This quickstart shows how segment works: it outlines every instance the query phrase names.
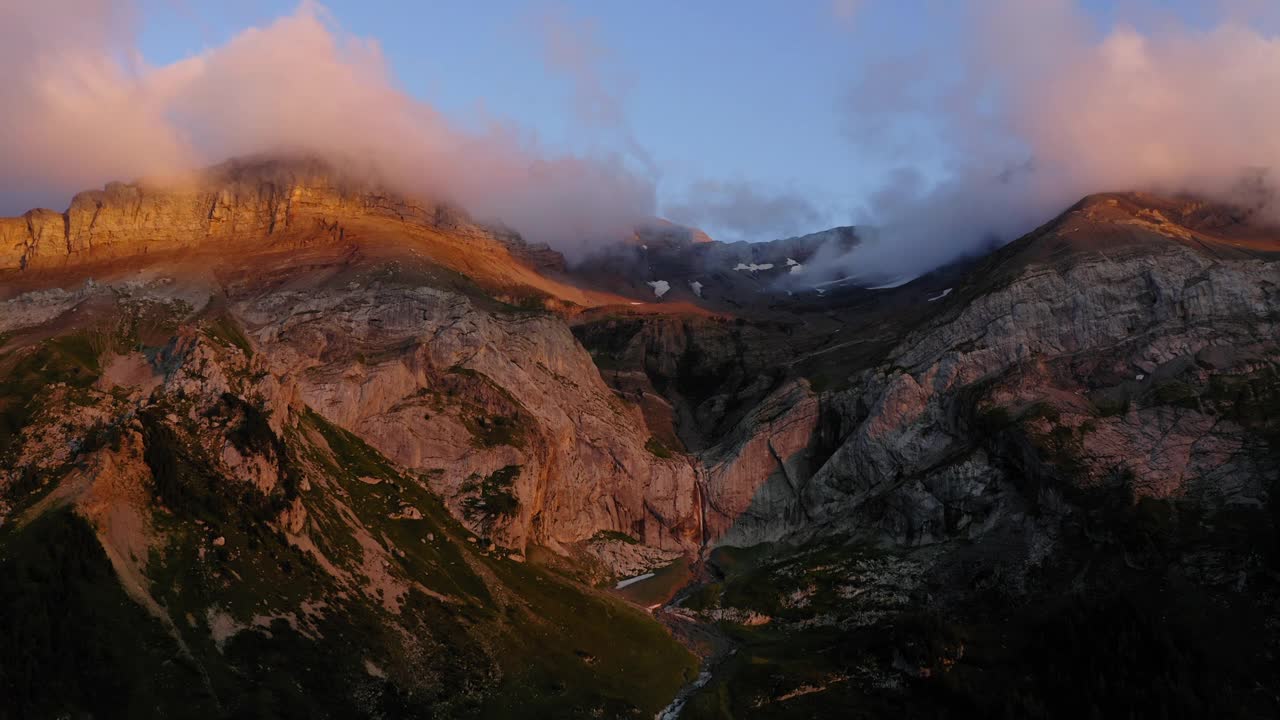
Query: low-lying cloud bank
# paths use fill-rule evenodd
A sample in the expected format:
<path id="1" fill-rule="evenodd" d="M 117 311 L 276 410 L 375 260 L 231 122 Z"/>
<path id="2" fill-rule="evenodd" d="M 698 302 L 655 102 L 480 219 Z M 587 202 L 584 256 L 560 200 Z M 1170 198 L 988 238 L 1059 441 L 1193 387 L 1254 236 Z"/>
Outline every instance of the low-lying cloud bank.
<path id="1" fill-rule="evenodd" d="M 812 202 L 799 193 L 790 191 L 777 191 L 740 180 L 726 182 L 701 179 L 688 187 L 682 200 L 667 204 L 663 209 L 665 215 L 673 221 L 690 226 L 713 228 L 728 234 L 716 238 L 728 241 L 741 240 L 757 241 L 786 237 L 813 231 L 821 224 L 825 216 Z"/>
<path id="2" fill-rule="evenodd" d="M 503 221 L 534 240 L 549 242 L 572 255 L 602 237 L 620 237 L 656 210 L 653 172 L 620 155 L 555 155 L 542 151 L 516 129 L 496 123 L 480 132 L 456 127 L 433 108 L 398 89 L 375 42 L 341 33 L 320 6 L 306 1 L 295 12 L 264 27 L 245 30 L 220 47 L 159 68 L 144 65 L 134 43 L 135 9 L 128 0 L 52 0 L 40 3 L 5 3 L 0 9 L 0 27 L 5 27 L 0 59 L 7 72 L 0 93 L 0 214 L 18 213 L 35 204 L 63 201 L 75 192 L 113 180 L 166 175 L 237 156 L 278 151 L 311 153 L 374 168 L 387 182 L 405 191 L 459 204 L 482 218 Z M 591 77 L 589 68 L 574 68 L 575 56 L 561 52 L 556 58 L 559 69 Z"/>
<path id="3" fill-rule="evenodd" d="M 1209 26 L 1193 26 L 1172 17 L 1136 17 L 1144 31 L 1123 23 L 1102 31 L 1076 0 L 974 0 L 958 11 L 959 54 L 891 61 L 868 68 L 850 102 L 850 136 L 871 151 L 889 147 L 904 160 L 872 198 L 862 220 L 879 228 L 874 240 L 826 265 L 827 273 L 906 278 L 1031 230 L 1085 195 L 1096 192 L 1140 190 L 1170 193 L 1186 192 L 1262 205 L 1270 219 L 1280 219 L 1270 184 L 1280 162 L 1280 37 L 1268 32 L 1255 2 L 1222 2 Z M 925 138 L 901 131 L 922 126 L 931 130 Z"/>
<path id="4" fill-rule="evenodd" d="M 138 20 L 132 0 L 48 0 L 0 4 L 0 62 L 7 74 L 0 86 L 0 213 L 14 214 L 34 205 L 63 202 L 74 192 L 112 180 L 161 175 L 261 152 L 307 152 L 375 167 L 387 181 L 405 191 L 459 204 L 483 219 L 503 221 L 534 241 L 546 241 L 575 258 L 599 240 L 620 238 L 655 214 L 658 170 L 631 133 L 612 84 L 596 67 L 605 49 L 591 42 L 590 29 L 551 14 L 541 25 L 547 66 L 572 80 L 574 111 L 585 129 L 609 137 L 616 153 L 551 154 L 511 126 L 495 122 L 485 129 L 459 128 L 429 105 L 399 90 L 375 41 L 345 35 L 312 1 L 267 26 L 245 30 L 220 47 L 158 68 L 143 62 L 133 36 Z M 951 27 L 953 36 L 930 53 L 863 65 L 848 111 L 850 138 L 885 169 L 886 180 L 857 222 L 878 228 L 863 246 L 809 263 L 803 279 L 812 283 L 846 274 L 882 281 L 914 275 L 1025 232 L 1090 192 L 1144 190 L 1230 196 L 1252 177 L 1248 202 L 1264 205 L 1280 156 L 1280 39 L 1274 4 L 1255 0 L 1204 0 L 1217 14 L 1206 26 L 1163 17 L 1100 29 L 1078 0 L 971 0 L 928 4 L 930 27 Z M 678 221 L 722 227 L 752 240 L 816 230 L 826 215 L 794 192 L 773 193 L 744 182 L 707 182 L 692 185 L 684 200 L 668 208 Z M 832 12 L 853 28 L 874 18 L 877 0 L 832 3 Z"/>

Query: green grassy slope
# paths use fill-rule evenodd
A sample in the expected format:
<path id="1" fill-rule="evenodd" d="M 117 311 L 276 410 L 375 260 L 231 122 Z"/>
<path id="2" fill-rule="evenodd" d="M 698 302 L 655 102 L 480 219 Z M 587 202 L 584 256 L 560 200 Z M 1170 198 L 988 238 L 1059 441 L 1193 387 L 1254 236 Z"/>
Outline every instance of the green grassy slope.
<path id="1" fill-rule="evenodd" d="M 15 514 L 0 529 L 0 711 L 0 719 L 55 717 L 328 718 L 373 717 L 456 718 L 651 718 L 696 672 L 697 660 L 648 614 L 621 600 L 489 546 L 455 521 L 422 478 L 402 471 L 360 439 L 309 411 L 287 417 L 279 436 L 250 394 L 236 394 L 253 348 L 233 320 L 223 316 L 208 326 L 208 341 L 242 363 L 226 369 L 234 391 L 208 398 L 161 392 L 139 400 L 126 419 L 107 426 L 114 437 L 84 443 L 65 465 L 33 474 L 28 485 L 0 488 L 17 509 L 30 508 L 96 452 L 120 452 L 120 433 L 139 433 L 142 453 L 129 459 L 143 474 L 152 548 L 144 563 L 146 590 L 168 617 L 163 624 L 125 593 L 91 525 L 65 503 L 22 525 Z M 41 413 L 62 411 L 44 390 L 61 381 L 101 411 L 123 412 L 125 397 L 92 388 L 106 350 L 136 350 L 137 333 L 73 331 L 0 357 L 0 450 L 14 450 L 21 431 Z M 226 444 L 277 469 L 279 481 L 268 491 L 220 471 L 219 453 Z M 308 518 L 300 536 L 286 535 L 280 514 L 301 507 Z M 484 511 L 502 512 L 504 478 L 489 479 Z M 171 326 L 149 321 L 148 334 L 171 332 Z"/>

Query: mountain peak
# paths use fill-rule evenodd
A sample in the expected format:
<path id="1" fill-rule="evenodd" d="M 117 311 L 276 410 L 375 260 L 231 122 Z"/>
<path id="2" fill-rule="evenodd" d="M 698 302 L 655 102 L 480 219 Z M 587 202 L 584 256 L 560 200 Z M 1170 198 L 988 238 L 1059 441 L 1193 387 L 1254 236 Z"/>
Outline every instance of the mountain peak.
<path id="1" fill-rule="evenodd" d="M 179 177 L 108 183 L 101 189 L 76 193 L 66 211 L 34 210 L 15 218 L 0 218 L 0 270 L 74 265 L 131 255 L 198 247 L 210 243 L 245 243 L 285 234 L 330 235 L 339 240 L 344 234 L 343 223 L 357 217 L 385 217 L 431 227 L 481 231 L 464 211 L 453 206 L 416 200 L 387 189 L 372 168 L 342 165 L 308 155 L 262 155 L 233 159 Z"/>
<path id="2" fill-rule="evenodd" d="M 1276 233 L 1259 222 L 1258 211 L 1229 203 L 1188 196 L 1174 197 L 1142 192 L 1090 194 L 1043 226 L 1008 245 L 991 258 L 1002 263 L 1012 260 L 1059 265 L 1069 264 L 1099 252 L 1113 258 L 1137 254 L 1169 251 L 1178 246 L 1218 258 L 1242 258 L 1276 254 L 1280 249 Z"/>

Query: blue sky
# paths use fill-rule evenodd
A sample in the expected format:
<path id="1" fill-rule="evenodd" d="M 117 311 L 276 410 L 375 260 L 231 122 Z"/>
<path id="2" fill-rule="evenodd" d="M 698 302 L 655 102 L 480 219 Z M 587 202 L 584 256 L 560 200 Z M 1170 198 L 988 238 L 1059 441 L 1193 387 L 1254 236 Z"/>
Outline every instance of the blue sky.
<path id="1" fill-rule="evenodd" d="M 853 221 L 869 194 L 881 186 L 892 162 L 868 154 L 849 139 L 850 95 L 858 77 L 874 60 L 912 56 L 924 50 L 945 56 L 954 4 L 932 0 L 865 0 L 851 18 L 842 17 L 827 0 L 788 3 L 764 0 L 638 3 L 569 1 L 554 4 L 490 0 L 483 2 L 381 2 L 374 0 L 330 0 L 324 3 L 335 25 L 352 36 L 377 39 L 399 86 L 465 125 L 488 115 L 508 121 L 553 149 L 580 152 L 598 146 L 617 147 L 619 131 L 633 138 L 655 168 L 660 208 L 679 204 L 698 182 L 744 183 L 762 192 L 804 197 L 820 210 L 810 229 Z M 165 64 L 221 44 L 247 27 L 263 25 L 297 8 L 291 0 L 248 1 L 144 0 L 139 19 L 141 51 L 149 64 Z M 591 69 L 620 105 L 625 128 L 603 132 L 584 127 L 573 106 L 574 78 L 545 63 L 543 21 L 549 17 L 600 47 Z M 1211 22 L 1215 0 L 1082 0 L 1101 28 L 1121 19 L 1140 22 L 1152 7 L 1196 24 Z"/>

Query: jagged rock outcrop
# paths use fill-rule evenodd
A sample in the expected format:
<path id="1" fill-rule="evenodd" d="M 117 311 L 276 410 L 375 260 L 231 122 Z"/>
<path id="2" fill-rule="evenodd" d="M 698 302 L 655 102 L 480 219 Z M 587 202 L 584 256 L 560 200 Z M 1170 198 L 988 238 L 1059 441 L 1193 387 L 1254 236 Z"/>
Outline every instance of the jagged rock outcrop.
<path id="1" fill-rule="evenodd" d="M 118 183 L 76 196 L 67 212 L 34 211 L 3 226 L 7 271 L 108 272 L 103 286 L 88 280 L 80 290 L 39 290 L 5 298 L 5 330 L 65 317 L 107 290 L 180 299 L 231 328 L 243 323 L 276 385 L 266 407 L 273 423 L 304 406 L 355 433 L 398 462 L 423 474 L 455 514 L 477 532 L 520 550 L 530 543 L 561 547 L 606 531 L 622 532 L 656 548 L 692 552 L 720 537 L 762 484 L 788 464 L 802 467 L 815 401 L 796 386 L 783 390 L 759 328 L 707 319 L 656 321 L 633 339 L 647 367 L 649 398 L 685 390 L 691 399 L 668 405 L 668 420 L 657 423 L 601 382 L 598 368 L 558 316 L 536 311 L 556 296 L 573 303 L 583 296 L 538 274 L 563 270 L 563 258 L 547 248 L 527 245 L 515 233 L 477 226 L 456 208 L 418 204 L 341 174 L 319 161 L 264 158 L 218 165 L 179 184 Z M 207 395 L 227 392 L 226 382 L 186 331 L 165 363 L 209 373 L 185 392 Z M 220 451 L 224 460 L 265 488 L 271 469 L 229 447 Z M 130 258 L 122 267 L 168 258 L 142 279 L 113 279 L 103 261 Z M 703 477 L 703 460 L 665 447 L 706 449 L 723 439 Z M 196 279 L 167 275 L 196 256 Z M 464 273 L 484 289 L 458 282 L 439 268 Z M 787 429 L 772 425 L 777 413 L 793 413 Z M 685 443 L 673 433 L 677 424 L 687 430 Z"/>
<path id="2" fill-rule="evenodd" d="M 963 707 L 978 717 L 1047 717 L 1156 712 L 1171 716 L 1274 715 L 1276 657 L 1277 498 L 1280 492 L 1280 244 L 1276 230 L 1241 225 L 1244 214 L 1198 202 L 1125 195 L 1090 197 L 1058 219 L 979 263 L 937 302 L 937 313 L 905 331 L 871 367 L 849 367 L 849 387 L 823 393 L 815 472 L 794 493 L 764 493 L 771 519 L 792 518 L 786 528 L 768 528 L 748 509 L 726 536 L 742 546 L 779 532 L 787 543 L 712 556 L 708 581 L 687 594 L 679 614 L 770 629 L 753 635 L 749 663 L 728 658 L 689 699 L 713 716 L 726 696 L 764 716 L 832 716 L 881 696 L 889 714 L 942 715 Z M 790 667 L 797 647 L 807 648 L 802 670 Z M 1170 682 L 1171 668 L 1198 668 Z"/>
<path id="3" fill-rule="evenodd" d="M 1275 321 L 1280 315 L 1280 267 L 1270 258 L 1215 251 L 1222 241 L 1184 227 L 1112 215 L 1117 200 L 1101 196 L 1082 204 L 1049 228 L 1001 251 L 974 274 L 974 284 L 957 290 L 934 320 L 902 340 L 881 367 L 866 372 L 833 406 L 845 406 L 850 435 L 804 487 L 804 506 L 812 522 L 852 530 L 876 527 L 902 543 L 930 542 L 956 535 L 976 536 L 1027 511 L 1026 478 L 1049 474 L 1063 484 L 1053 492 L 1123 481 L 1139 496 L 1195 496 L 1215 504 L 1260 502 L 1276 469 L 1256 431 L 1213 398 L 1215 383 L 1247 385 L 1268 393 L 1278 360 Z M 1076 237 L 1111 237 L 1115 249 L 1065 246 L 1054 254 L 1043 247 Z"/>
<path id="4" fill-rule="evenodd" d="M 529 246 L 515 233 L 482 227 L 454 206 L 417 201 L 383 188 L 376 182 L 317 159 L 267 156 L 227 162 L 177 180 L 108 183 L 104 189 L 77 193 L 64 213 L 41 209 L 28 212 L 21 217 L 0 219 L 0 271 L 66 266 L 201 247 L 263 245 L 273 242 L 314 242 L 321 238 L 343 241 L 351 223 L 367 219 L 391 220 L 444 232 L 478 245 L 475 251 L 483 253 L 485 244 L 501 247 L 542 269 L 563 268 L 563 258 L 544 246 Z"/>
<path id="5" fill-rule="evenodd" d="M 686 301 L 721 311 L 747 314 L 779 301 L 791 289 L 811 289 L 817 283 L 833 279 L 824 275 L 823 263 L 847 253 L 861 241 L 853 227 L 839 227 L 808 235 L 774 240 L 723 242 L 713 241 L 700 231 L 667 223 L 641 228 L 628 242 L 598 247 L 574 268 L 575 275 L 588 283 L 629 288 L 638 297 L 647 296 L 661 302 Z M 666 289 L 659 295 L 652 291 L 654 282 L 666 282 Z M 817 264 L 807 271 L 805 266 L 812 261 Z"/>
<path id="6" fill-rule="evenodd" d="M 624 532 L 658 547 L 691 550 L 701 541 L 692 467 L 685 460 L 658 458 L 645 448 L 649 434 L 639 413 L 619 402 L 601 380 L 591 360 L 560 319 L 546 314 L 500 314 L 480 309 L 468 298 L 442 290 L 373 282 L 317 292 L 270 293 L 242 301 L 234 307 L 270 360 L 273 374 L 296 378 L 300 400 L 332 421 L 355 432 L 396 461 L 426 474 L 454 511 L 465 519 L 477 502 L 474 485 L 506 468 L 518 468 L 510 485 L 519 507 L 511 516 L 490 517 L 504 542 L 521 549 L 528 542 L 553 545 L 586 540 L 601 529 Z"/>
<path id="7" fill-rule="evenodd" d="M 212 704 L 229 691 L 239 712 L 264 688 L 241 686 L 264 661 L 285 679 L 280 698 L 323 697 L 346 715 L 509 713 L 532 688 L 626 687 L 630 695 L 573 699 L 582 716 L 633 716 L 694 677 L 666 633 L 632 649 L 607 629 L 622 621 L 628 640 L 655 629 L 650 616 L 570 581 L 599 586 L 686 557 L 655 585 L 692 575 L 707 586 L 681 596 L 680 622 L 717 621 L 769 627 L 770 643 L 809 632 L 838 655 L 821 689 L 772 687 L 787 667 L 750 661 L 746 676 L 771 678 L 753 710 L 840 688 L 874 697 L 905 674 L 920 682 L 963 661 L 964 643 L 937 630 L 921 607 L 1000 624 L 1043 598 L 1121 585 L 1137 597 L 1207 593 L 1198 607 L 1231 607 L 1258 586 L 1259 626 L 1274 622 L 1274 496 L 1280 488 L 1280 244 L 1230 211 L 1140 196 L 1098 196 L 963 272 L 956 267 L 899 290 L 738 302 L 732 296 L 679 306 L 593 293 L 567 283 L 562 257 L 504 230 L 477 226 L 458 210 L 418 204 L 334 177 L 321 166 L 229 163 L 180 188 L 114 184 L 76 197 L 65 214 L 38 210 L 0 224 L 0 533 L 58 551 L 87 539 L 128 595 L 160 623 L 161 666 L 190 670 Z M 678 230 L 623 253 L 777 261 L 760 253 L 812 251 L 812 238 L 750 248 L 695 242 Z M 750 290 L 789 270 L 717 267 L 723 289 Z M 840 228 L 818 239 L 851 245 L 858 236 Z M 630 687 L 640 675 L 659 677 L 655 692 Z M 75 555 L 47 578 L 94 560 Z"/>
<path id="8" fill-rule="evenodd" d="M 244 172 L 236 162 L 214 169 L 179 186 L 165 185 L 110 183 L 104 189 L 78 193 L 64 214 L 45 210 L 32 211 L 22 218 L 5 220 L 0 229 L 0 269 L 58 266 L 193 247 L 207 242 L 244 241 L 286 231 L 297 222 L 322 222 L 325 215 L 371 206 L 370 198 L 346 196 L 339 188 L 329 186 L 321 168 L 290 165 Z"/>
<path id="9" fill-rule="evenodd" d="M 164 294 L 170 283 L 142 287 L 101 283 L 82 289 L 80 302 L 53 323 L 0 338 L 0 585 L 5 689 L 16 676 L 40 679 L 7 696 L 22 715 L 41 715 L 44 707 L 91 707 L 97 715 L 119 709 L 118 694 L 92 695 L 95 687 L 125 688 L 162 715 L 250 716 L 287 698 L 313 716 L 475 717 L 506 714 L 532 682 L 553 678 L 573 696 L 559 704 L 574 714 L 652 715 L 691 673 L 696 661 L 646 614 L 538 567 L 452 519 L 428 486 L 435 479 L 404 470 L 306 406 L 304 399 L 326 397 L 306 370 L 277 372 L 281 362 L 304 357 L 274 338 L 255 344 L 219 294 L 200 307 Z M 110 668 L 62 663 L 68 628 L 88 628 L 68 640 L 93 663 L 112 657 Z M 460 369 L 439 389 L 476 390 L 473 375 Z M 486 334 L 494 340 L 504 323 L 476 310 L 475 324 L 495 323 Z M 351 318 L 317 298 L 341 330 Z M 601 672 L 626 692 L 599 693 Z M 510 324 L 546 322 L 528 313 L 505 318 Z M 659 563 L 680 552 L 635 553 Z M 618 629 L 635 644 L 624 647 L 609 635 Z M 295 321 L 285 331 L 306 336 Z"/>
<path id="10" fill-rule="evenodd" d="M 705 467 L 707 540 L 719 544 L 746 546 L 781 539 L 792 529 L 807 523 L 800 495 L 805 481 L 813 472 L 815 463 L 815 443 L 820 417 L 819 400 L 803 380 L 780 387 L 746 415 L 725 440 L 700 454 L 699 458 Z"/>
<path id="11" fill-rule="evenodd" d="M 691 451 L 700 451 L 719 441 L 737 425 L 741 418 L 781 385 L 786 374 L 781 362 L 789 355 L 788 348 L 780 348 L 765 327 L 701 316 L 619 316 L 611 314 L 599 320 L 590 316 L 575 319 L 574 333 L 603 367 L 602 374 L 626 399 L 645 408 L 652 426 Z M 650 398 L 662 398 L 663 406 L 648 408 Z"/>

